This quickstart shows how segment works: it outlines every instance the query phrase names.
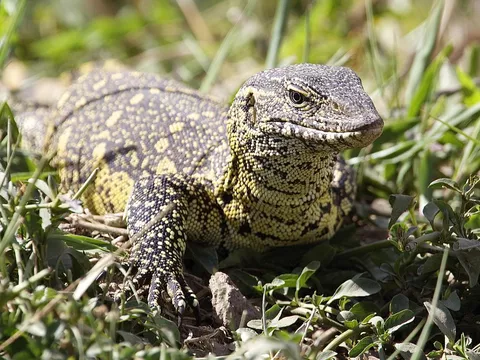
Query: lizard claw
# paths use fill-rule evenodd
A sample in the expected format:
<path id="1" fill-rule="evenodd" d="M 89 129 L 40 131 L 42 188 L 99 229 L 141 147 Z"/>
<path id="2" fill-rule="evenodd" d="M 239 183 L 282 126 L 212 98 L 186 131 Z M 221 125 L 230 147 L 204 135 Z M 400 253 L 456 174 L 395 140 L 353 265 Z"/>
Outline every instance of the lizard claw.
<path id="1" fill-rule="evenodd" d="M 156 308 L 161 306 L 161 294 L 162 290 L 166 290 L 176 311 L 178 316 L 177 325 L 181 325 L 184 313 L 188 305 L 194 312 L 197 324 L 200 324 L 200 313 L 198 300 L 194 292 L 186 282 L 182 273 L 170 272 L 162 271 L 159 275 L 157 271 L 151 276 L 147 299 L 150 307 Z M 133 279 L 133 283 L 140 286 L 148 281 L 148 271 L 138 270 Z"/>

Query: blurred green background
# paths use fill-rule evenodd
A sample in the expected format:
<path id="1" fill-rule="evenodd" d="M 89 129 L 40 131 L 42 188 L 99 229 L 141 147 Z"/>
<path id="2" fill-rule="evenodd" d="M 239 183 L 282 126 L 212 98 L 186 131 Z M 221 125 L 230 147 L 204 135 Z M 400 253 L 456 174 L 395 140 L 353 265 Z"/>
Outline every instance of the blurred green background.
<path id="1" fill-rule="evenodd" d="M 26 1 L 23 18 L 17 32 L 12 35 L 9 62 L 3 75 L 3 81 L 11 89 L 21 88 L 36 78 L 55 76 L 78 67 L 85 62 L 114 59 L 134 69 L 168 75 L 199 88 L 222 43 L 227 46 L 227 57 L 218 68 L 213 93 L 224 97 L 231 94 L 248 76 L 264 68 L 271 37 L 275 13 L 278 4 L 276 0 L 253 1 L 239 0 L 148 0 L 126 1 L 104 0 L 68 0 L 48 1 Z M 345 64 L 355 69 L 367 84 L 367 90 L 379 88 L 393 75 L 406 73 L 410 64 L 425 21 L 434 2 L 430 0 L 341 0 L 291 0 L 288 5 L 281 47 L 278 56 L 280 64 L 304 62 Z M 480 30 L 475 24 L 480 15 L 479 2 L 474 0 L 448 0 L 445 7 L 438 50 L 450 42 L 454 49 L 450 56 L 452 62 L 462 61 L 465 49 L 480 38 Z M 3 0 L 0 5 L 0 32 L 5 33 L 20 2 L 15 0 Z M 227 45 L 223 42 L 228 34 L 233 31 Z M 374 75 L 372 62 L 376 63 L 378 73 Z"/>

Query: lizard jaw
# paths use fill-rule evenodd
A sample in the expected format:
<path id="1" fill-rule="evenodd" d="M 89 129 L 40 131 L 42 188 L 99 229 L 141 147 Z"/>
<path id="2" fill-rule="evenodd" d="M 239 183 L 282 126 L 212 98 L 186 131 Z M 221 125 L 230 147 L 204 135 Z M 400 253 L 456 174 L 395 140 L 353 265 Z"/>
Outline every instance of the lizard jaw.
<path id="1" fill-rule="evenodd" d="M 383 127 L 383 122 L 381 118 L 366 125 L 346 131 L 328 131 L 289 122 L 279 121 L 271 121 L 267 123 L 263 123 L 260 130 L 265 133 L 278 135 L 284 138 L 298 139 L 313 145 L 316 144 L 329 146 L 337 149 L 358 148 L 367 146 L 381 135 Z"/>

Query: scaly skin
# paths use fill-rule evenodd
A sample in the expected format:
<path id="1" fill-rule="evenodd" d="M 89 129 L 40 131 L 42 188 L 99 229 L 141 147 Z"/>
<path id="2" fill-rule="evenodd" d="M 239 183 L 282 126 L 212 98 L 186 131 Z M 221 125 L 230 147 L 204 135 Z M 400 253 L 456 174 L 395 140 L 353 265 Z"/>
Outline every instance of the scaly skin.
<path id="1" fill-rule="evenodd" d="M 344 149 L 368 146 L 381 133 L 383 122 L 354 72 L 347 68 L 302 64 L 264 71 L 250 78 L 238 92 L 230 109 L 180 84 L 151 75 L 125 72 L 115 73 L 92 72 L 71 88 L 59 103 L 56 116 L 54 141 L 50 148 L 56 155 L 53 162 L 58 168 L 65 188 L 76 190 L 95 168 L 99 168 L 98 177 L 85 195 L 86 206 L 98 213 L 123 211 L 130 192 L 131 196 L 126 208 L 129 233 L 135 240 L 130 259 L 134 272 L 134 283 L 139 285 L 150 284 L 148 302 L 157 307 L 161 290 L 166 289 L 179 313 L 183 314 L 187 303 L 197 309 L 197 299 L 184 280 L 182 260 L 187 240 L 233 249 L 241 246 L 261 251 L 271 247 L 317 242 L 333 235 L 352 206 L 355 190 L 354 175 L 337 154 Z"/>

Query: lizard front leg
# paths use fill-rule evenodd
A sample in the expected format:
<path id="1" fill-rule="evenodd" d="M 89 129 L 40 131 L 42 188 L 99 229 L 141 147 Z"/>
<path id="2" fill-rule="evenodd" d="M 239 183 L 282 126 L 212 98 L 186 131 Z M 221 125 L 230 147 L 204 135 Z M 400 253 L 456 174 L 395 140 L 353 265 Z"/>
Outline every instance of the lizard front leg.
<path id="1" fill-rule="evenodd" d="M 187 304 L 193 308 L 198 319 L 199 310 L 197 298 L 184 279 L 183 270 L 183 258 L 187 240 L 200 241 L 210 244 L 216 244 L 222 240 L 223 218 L 223 213 L 213 196 L 204 185 L 183 175 L 158 175 L 142 178 L 135 185 L 127 207 L 127 220 L 129 235 L 133 242 L 133 247 L 130 258 L 130 262 L 134 274 L 133 283 L 140 286 L 150 283 L 148 294 L 148 304 L 153 307 L 159 306 L 160 292 L 166 290 L 181 319 Z"/>

